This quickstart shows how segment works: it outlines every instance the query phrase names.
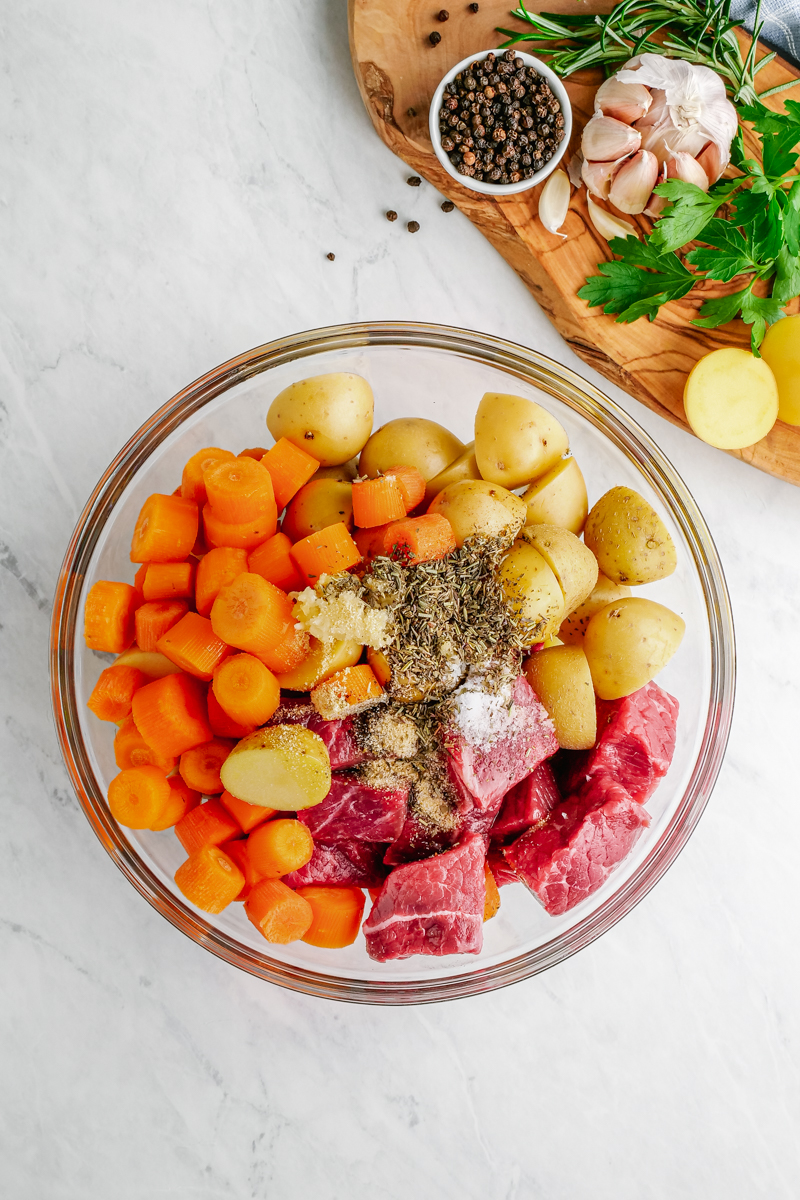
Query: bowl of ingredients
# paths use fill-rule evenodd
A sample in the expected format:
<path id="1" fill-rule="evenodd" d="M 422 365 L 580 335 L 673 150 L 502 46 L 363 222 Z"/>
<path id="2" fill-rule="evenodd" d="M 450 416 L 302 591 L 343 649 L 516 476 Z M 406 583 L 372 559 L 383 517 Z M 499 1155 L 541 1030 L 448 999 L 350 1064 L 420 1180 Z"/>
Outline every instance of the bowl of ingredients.
<path id="1" fill-rule="evenodd" d="M 435 91 L 429 111 L 429 131 L 435 154 L 449 175 L 466 187 L 486 195 L 512 195 L 541 183 L 552 174 L 568 146 L 572 128 L 571 104 L 563 83 L 545 63 L 528 54 L 511 50 L 495 50 L 462 60 L 445 75 Z"/>
<path id="2" fill-rule="evenodd" d="M 188 386 L 153 415 L 117 456 L 94 489 L 67 550 L 55 600 L 51 649 L 54 712 L 65 763 L 91 826 L 124 875 L 177 928 L 225 960 L 271 982 L 316 995 L 370 1003 L 418 1003 L 474 994 L 529 977 L 586 946 L 632 909 L 674 861 L 702 814 L 720 768 L 732 717 L 735 658 L 730 606 L 717 552 L 697 507 L 674 469 L 634 421 L 590 384 L 541 354 L 499 339 L 435 325 L 389 323 L 337 326 L 286 338 L 243 354 Z"/>

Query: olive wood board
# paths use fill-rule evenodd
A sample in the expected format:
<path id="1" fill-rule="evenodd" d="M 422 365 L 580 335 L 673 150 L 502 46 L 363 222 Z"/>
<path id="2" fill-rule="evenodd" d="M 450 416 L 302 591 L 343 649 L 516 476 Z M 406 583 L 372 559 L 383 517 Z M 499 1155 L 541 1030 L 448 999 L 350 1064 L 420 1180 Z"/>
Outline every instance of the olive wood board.
<path id="1" fill-rule="evenodd" d="M 438 5 L 417 0 L 349 0 L 350 45 L 358 87 L 376 130 L 386 145 L 416 172 L 457 205 L 513 267 L 571 348 L 589 365 L 663 417 L 688 430 L 682 399 L 685 378 L 699 357 L 719 347 L 750 347 L 749 329 L 741 320 L 711 331 L 691 325 L 703 300 L 734 290 L 741 284 L 702 284 L 695 294 L 663 307 L 653 323 L 644 318 L 625 325 L 598 309 L 590 309 L 576 294 L 588 275 L 597 274 L 597 264 L 612 257 L 608 245 L 589 221 L 585 186 L 573 192 L 562 238 L 546 231 L 537 217 L 539 186 L 513 196 L 488 197 L 466 189 L 446 172 L 434 154 L 428 132 L 429 102 L 443 75 L 459 60 L 503 44 L 496 26 L 524 30 L 524 23 L 510 16 L 513 0 L 481 0 L 477 15 L 461 0 L 451 5 L 447 22 L 437 21 Z M 753 446 L 731 453 L 757 468 L 800 485 L 800 428 L 778 422 L 768 436 Z M 562 164 L 579 148 L 582 127 L 592 114 L 594 93 L 602 78 L 600 72 L 583 72 L 564 80 L 573 108 L 573 135 Z M 800 76 L 800 70 L 777 57 L 756 76 L 759 92 Z M 611 0 L 551 0 L 528 9 L 558 12 L 609 12 Z M 631 218 L 643 232 L 652 227 L 648 217 Z M 427 38 L 434 29 L 442 35 L 435 48 Z M 779 110 L 784 93 L 767 101 Z M 528 42 L 518 48 L 535 55 L 537 50 Z M 787 311 L 799 311 L 796 299 Z M 800 100 L 800 87 L 789 95 Z M 745 143 L 755 144 L 746 130 Z"/>

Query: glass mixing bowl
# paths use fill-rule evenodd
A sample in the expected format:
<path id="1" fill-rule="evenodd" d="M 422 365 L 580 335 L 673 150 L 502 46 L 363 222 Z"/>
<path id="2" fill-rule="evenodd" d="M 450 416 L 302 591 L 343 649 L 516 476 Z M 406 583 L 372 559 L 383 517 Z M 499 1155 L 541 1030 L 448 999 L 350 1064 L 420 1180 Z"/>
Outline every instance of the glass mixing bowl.
<path id="1" fill-rule="evenodd" d="M 735 669 L 734 636 L 728 595 L 718 555 L 706 525 L 684 483 L 647 434 L 613 402 L 577 375 L 535 351 L 489 336 L 446 327 L 392 322 L 343 325 L 303 333 L 256 348 L 218 367 L 179 393 L 150 418 L 115 458 L 93 491 L 70 542 L 56 591 L 51 644 L 52 694 L 58 734 L 67 768 L 91 826 L 121 871 L 149 902 L 177 928 L 220 957 L 264 979 L 309 994 L 363 1003 L 415 1003 L 437 1001 L 486 991 L 524 979 L 562 961 L 608 930 L 648 893 L 686 844 L 709 798 L 722 761 L 732 717 Z M 117 826 L 104 799 L 115 771 L 111 730 L 88 710 L 85 701 L 110 657 L 86 649 L 82 633 L 83 602 L 88 589 L 100 578 L 132 580 L 134 569 L 128 557 L 135 517 L 148 494 L 174 490 L 188 456 L 208 444 L 241 448 L 265 442 L 265 415 L 273 396 L 296 379 L 332 371 L 355 371 L 369 380 L 376 398 L 376 425 L 401 415 L 433 418 L 469 442 L 477 403 L 485 391 L 512 392 L 542 402 L 563 424 L 587 482 L 591 503 L 613 485 L 630 485 L 659 510 L 678 548 L 678 569 L 669 579 L 638 590 L 679 612 L 686 621 L 685 641 L 658 681 L 681 702 L 674 763 L 647 806 L 653 820 L 630 855 L 593 896 L 560 917 L 551 918 L 521 884 L 503 888 L 500 912 L 484 926 L 485 946 L 480 956 L 420 957 L 380 965 L 367 958 L 362 935 L 346 950 L 326 951 L 298 942 L 282 948 L 265 942 L 235 903 L 216 918 L 197 911 L 181 897 L 172 877 L 184 854 L 174 834 L 131 831 Z"/>

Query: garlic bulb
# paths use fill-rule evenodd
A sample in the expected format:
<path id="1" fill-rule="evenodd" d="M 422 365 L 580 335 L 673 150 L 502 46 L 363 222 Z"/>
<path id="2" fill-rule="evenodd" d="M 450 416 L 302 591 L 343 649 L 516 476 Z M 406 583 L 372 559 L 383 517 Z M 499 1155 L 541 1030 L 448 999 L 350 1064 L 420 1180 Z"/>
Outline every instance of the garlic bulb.
<path id="1" fill-rule="evenodd" d="M 624 213 L 631 214 L 641 213 L 648 202 L 658 177 L 659 165 L 655 155 L 646 150 L 640 150 L 630 159 L 622 165 L 613 177 L 608 198 L 615 208 Z"/>
<path id="2" fill-rule="evenodd" d="M 630 125 L 609 117 L 594 115 L 583 129 L 581 148 L 586 160 L 609 161 L 616 160 L 639 149 L 642 138 L 640 133 Z"/>
<path id="3" fill-rule="evenodd" d="M 616 76 L 612 76 L 603 83 L 595 95 L 594 108 L 595 113 L 611 117 L 631 125 L 646 115 L 652 104 L 652 95 L 648 89 L 640 84 L 622 83 Z"/>
<path id="4" fill-rule="evenodd" d="M 569 179 L 563 170 L 558 169 L 548 178 L 543 187 L 539 199 L 538 214 L 542 223 L 547 230 L 562 237 L 567 237 L 559 232 L 566 218 L 570 200 L 571 192 Z"/>
<path id="5" fill-rule="evenodd" d="M 603 238 L 608 241 L 614 237 L 638 237 L 636 230 L 632 224 L 606 211 L 593 201 L 589 196 L 587 200 L 590 219 L 593 225 Z"/>

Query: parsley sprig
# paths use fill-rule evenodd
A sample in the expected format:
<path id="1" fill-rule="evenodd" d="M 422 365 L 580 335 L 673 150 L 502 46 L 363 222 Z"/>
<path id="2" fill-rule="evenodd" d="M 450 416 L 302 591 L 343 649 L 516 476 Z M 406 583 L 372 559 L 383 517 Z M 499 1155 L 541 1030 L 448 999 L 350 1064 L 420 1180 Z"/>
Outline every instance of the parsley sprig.
<path id="1" fill-rule="evenodd" d="M 784 112 L 774 113 L 759 104 L 739 107 L 740 118 L 751 122 L 761 141 L 761 162 L 746 157 L 740 129 L 732 147 L 732 165 L 742 173 L 734 179 L 723 179 L 705 192 L 694 184 L 672 179 L 655 188 L 670 203 L 643 242 L 633 237 L 611 239 L 610 247 L 617 259 L 599 265 L 600 275 L 590 277 L 578 293 L 589 305 L 617 315 L 617 322 L 630 322 L 644 315 L 653 320 L 662 304 L 684 297 L 702 280 L 726 282 L 741 278 L 742 288 L 722 297 L 704 302 L 694 325 L 711 329 L 739 317 L 751 326 L 751 347 L 756 354 L 768 327 L 783 316 L 783 307 L 800 293 L 800 180 L 796 175 L 800 137 L 800 102 L 786 100 Z M 761 282 L 769 285 L 769 296 L 756 295 L 753 287 Z M 691 242 L 698 245 L 685 252 Z"/>

